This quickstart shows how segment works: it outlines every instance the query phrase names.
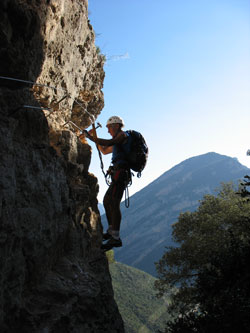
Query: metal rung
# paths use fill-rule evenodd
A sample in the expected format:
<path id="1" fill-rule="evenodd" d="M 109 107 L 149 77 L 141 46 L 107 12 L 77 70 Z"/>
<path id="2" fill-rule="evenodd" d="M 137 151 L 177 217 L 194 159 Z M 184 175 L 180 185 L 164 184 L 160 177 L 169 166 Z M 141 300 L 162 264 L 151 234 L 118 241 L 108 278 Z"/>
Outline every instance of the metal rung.
<path id="1" fill-rule="evenodd" d="M 72 121 L 68 121 L 62 126 L 64 127 L 68 124 L 73 124 L 71 125 L 75 126 L 81 133 L 83 130 L 73 122 Z"/>
<path id="2" fill-rule="evenodd" d="M 70 96 L 67 94 L 66 95 L 59 100 L 59 101 L 54 104 L 53 103 L 53 108 L 58 105 L 59 105 L 60 101 L 61 102 L 68 97 Z M 50 115 L 56 111 L 57 110 L 52 110 L 46 117 L 46 118 L 50 116 Z"/>

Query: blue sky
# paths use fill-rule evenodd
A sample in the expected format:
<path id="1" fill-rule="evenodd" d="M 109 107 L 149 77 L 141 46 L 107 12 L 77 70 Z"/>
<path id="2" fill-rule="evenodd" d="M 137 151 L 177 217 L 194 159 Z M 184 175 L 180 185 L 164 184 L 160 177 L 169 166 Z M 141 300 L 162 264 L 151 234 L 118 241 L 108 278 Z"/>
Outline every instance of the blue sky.
<path id="1" fill-rule="evenodd" d="M 97 120 L 102 123 L 103 128 L 97 132 L 100 137 L 109 138 L 105 125 L 108 118 L 113 115 L 120 115 L 124 120 L 126 125 L 125 129 L 135 129 L 143 134 L 149 146 L 150 153 L 148 163 L 140 179 L 133 178 L 133 184 L 129 191 L 131 195 L 145 186 L 175 165 L 190 157 L 206 153 L 211 151 L 237 158 L 243 164 L 250 167 L 250 157 L 245 156 L 250 145 L 250 0 L 244 0 L 120 0 L 89 0 L 89 18 L 96 34 L 96 44 L 107 59 L 105 66 L 104 96 L 105 106 Z M 99 200 L 101 201 L 107 188 L 102 174 L 95 146 L 91 144 L 94 148 L 90 171 L 98 177 L 100 188 Z M 104 156 L 105 169 L 109 166 L 111 156 Z"/>

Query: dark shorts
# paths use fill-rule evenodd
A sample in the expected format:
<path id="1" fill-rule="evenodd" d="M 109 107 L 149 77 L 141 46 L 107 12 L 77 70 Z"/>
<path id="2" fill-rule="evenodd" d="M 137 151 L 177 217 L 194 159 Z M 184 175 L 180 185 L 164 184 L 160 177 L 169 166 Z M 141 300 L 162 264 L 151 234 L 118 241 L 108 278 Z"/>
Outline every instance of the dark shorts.
<path id="1" fill-rule="evenodd" d="M 108 196 L 112 197 L 112 199 L 116 199 L 120 202 L 122 198 L 123 194 L 124 191 L 130 181 L 131 177 L 131 175 L 130 170 L 121 168 L 120 169 L 114 170 L 112 176 L 112 181 L 106 193 Z"/>

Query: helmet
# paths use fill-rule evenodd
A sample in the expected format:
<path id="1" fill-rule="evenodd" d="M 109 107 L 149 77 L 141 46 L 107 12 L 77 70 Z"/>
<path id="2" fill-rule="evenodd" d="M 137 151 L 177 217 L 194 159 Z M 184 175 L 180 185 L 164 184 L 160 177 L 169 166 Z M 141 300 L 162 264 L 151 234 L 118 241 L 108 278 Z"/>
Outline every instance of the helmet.
<path id="1" fill-rule="evenodd" d="M 109 118 L 107 122 L 106 126 L 113 124 L 121 124 L 123 128 L 124 124 L 123 119 L 118 116 L 113 116 Z"/>

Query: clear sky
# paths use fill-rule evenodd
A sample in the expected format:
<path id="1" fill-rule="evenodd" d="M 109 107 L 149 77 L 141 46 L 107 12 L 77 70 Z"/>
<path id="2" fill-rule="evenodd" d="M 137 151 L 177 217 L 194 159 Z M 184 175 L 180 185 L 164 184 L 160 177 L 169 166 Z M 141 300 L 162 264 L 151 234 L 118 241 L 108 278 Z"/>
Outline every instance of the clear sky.
<path id="1" fill-rule="evenodd" d="M 108 118 L 113 115 L 118 115 L 123 118 L 126 125 L 125 129 L 135 129 L 143 134 L 149 146 L 149 161 L 140 179 L 133 178 L 133 184 L 130 190 L 130 195 L 138 191 L 175 165 L 190 157 L 213 151 L 225 155 L 237 158 L 244 165 L 250 167 L 250 156 L 246 156 L 246 152 L 250 147 L 250 0 L 89 0 L 89 18 L 96 34 L 96 44 L 107 59 L 105 66 L 104 96 L 105 106 L 97 120 L 102 123 L 103 128 L 97 132 L 99 137 L 110 138 L 105 125 Z M 98 177 L 100 186 L 99 200 L 101 201 L 107 188 L 101 170 L 95 146 L 91 143 L 93 147 L 93 154 L 90 171 Z M 104 157 L 105 170 L 109 166 L 111 155 Z"/>

